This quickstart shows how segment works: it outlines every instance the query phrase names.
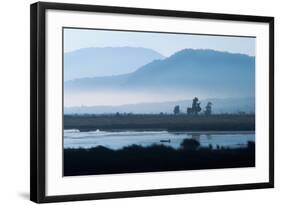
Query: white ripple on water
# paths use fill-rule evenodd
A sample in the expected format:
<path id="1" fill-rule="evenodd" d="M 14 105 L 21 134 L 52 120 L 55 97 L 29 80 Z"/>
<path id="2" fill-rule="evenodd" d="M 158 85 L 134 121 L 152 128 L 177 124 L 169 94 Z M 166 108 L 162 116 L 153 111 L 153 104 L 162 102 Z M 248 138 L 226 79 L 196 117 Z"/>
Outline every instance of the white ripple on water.
<path id="1" fill-rule="evenodd" d="M 251 132 L 223 132 L 219 133 L 211 132 L 179 132 L 157 131 L 104 131 L 98 130 L 92 131 L 82 132 L 76 129 L 70 130 L 64 130 L 64 148 L 87 148 L 99 146 L 103 146 L 107 147 L 111 149 L 120 149 L 124 147 L 132 145 L 149 146 L 153 144 L 160 144 L 172 147 L 178 149 L 180 145 L 184 139 L 194 139 L 200 142 L 201 146 L 207 146 L 212 145 L 215 149 L 217 145 L 231 148 L 236 147 L 245 147 L 248 141 L 255 141 L 255 133 Z"/>

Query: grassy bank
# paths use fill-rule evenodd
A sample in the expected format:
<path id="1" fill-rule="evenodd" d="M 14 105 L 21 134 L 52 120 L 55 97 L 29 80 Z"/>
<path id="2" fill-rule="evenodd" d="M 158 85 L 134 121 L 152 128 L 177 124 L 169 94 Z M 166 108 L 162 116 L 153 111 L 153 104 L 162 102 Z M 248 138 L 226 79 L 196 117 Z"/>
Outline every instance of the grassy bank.
<path id="1" fill-rule="evenodd" d="M 174 130 L 197 131 L 233 131 L 237 130 L 242 131 L 251 131 L 255 130 L 255 115 L 251 114 L 235 115 L 219 115 L 205 116 L 201 115 L 199 116 L 177 115 L 156 115 L 158 114 L 150 115 L 142 115 L 132 114 L 122 115 L 64 115 L 64 129 L 94 130 L 98 129 L 103 130 L 117 130 L 122 129 L 147 130 L 151 129 L 166 130 Z"/>
<path id="2" fill-rule="evenodd" d="M 194 140 L 188 140 L 183 143 L 182 148 L 177 150 L 170 147 L 159 145 L 155 145 L 148 147 L 143 147 L 134 145 L 118 150 L 112 150 L 101 146 L 89 149 L 64 149 L 64 175 L 67 176 L 84 175 L 103 174 L 126 173 L 144 172 L 167 171 L 185 170 L 208 169 L 223 168 L 246 167 L 250 167 L 255 166 L 255 145 L 253 142 L 249 142 L 247 148 L 227 149 L 222 147 L 218 149 L 206 148 L 200 148 L 198 142 Z"/>

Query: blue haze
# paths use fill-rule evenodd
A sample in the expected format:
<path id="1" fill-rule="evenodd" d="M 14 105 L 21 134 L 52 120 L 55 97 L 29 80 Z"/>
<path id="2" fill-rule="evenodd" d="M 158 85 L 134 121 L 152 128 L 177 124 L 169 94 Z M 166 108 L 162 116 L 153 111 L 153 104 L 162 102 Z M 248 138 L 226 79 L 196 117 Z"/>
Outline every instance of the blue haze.
<path id="1" fill-rule="evenodd" d="M 65 92 L 96 92 L 100 91 L 104 93 L 117 92 L 127 92 L 135 93 L 139 92 L 156 93 L 166 95 L 174 95 L 181 92 L 188 100 L 189 93 L 206 98 L 228 98 L 255 97 L 255 58 L 242 54 L 233 54 L 225 52 L 220 52 L 212 50 L 203 50 L 185 49 L 169 57 L 162 60 L 156 60 L 141 67 L 134 72 L 122 75 L 90 78 L 83 78 L 65 82 Z M 148 99 L 151 103 L 154 99 Z"/>
<path id="2" fill-rule="evenodd" d="M 255 88 L 255 38 L 194 35 L 149 33 L 135 32 L 107 31 L 66 29 L 64 33 L 64 59 L 65 63 L 64 72 L 64 96 L 65 110 L 75 106 L 75 110 L 85 106 L 102 113 L 101 106 L 110 106 L 105 109 L 114 111 L 118 108 L 134 105 L 144 112 L 151 112 L 151 108 L 159 103 L 179 102 L 189 100 L 196 96 L 201 100 L 216 99 L 233 103 L 232 107 L 228 102 L 228 109 L 222 112 L 235 110 L 253 112 L 254 108 Z M 237 107 L 234 102 L 243 102 L 243 107 Z M 154 105 L 146 109 L 142 105 L 147 106 L 147 103 Z"/>
<path id="3" fill-rule="evenodd" d="M 132 72 L 136 70 L 140 67 L 154 60 L 165 58 L 161 54 L 153 50 L 144 48 L 128 47 L 112 47 L 98 48 L 90 47 L 88 48 L 84 48 L 70 52 L 64 53 L 64 62 L 65 72 L 64 79 L 65 81 L 74 79 L 79 78 L 103 76 L 123 74 Z"/>

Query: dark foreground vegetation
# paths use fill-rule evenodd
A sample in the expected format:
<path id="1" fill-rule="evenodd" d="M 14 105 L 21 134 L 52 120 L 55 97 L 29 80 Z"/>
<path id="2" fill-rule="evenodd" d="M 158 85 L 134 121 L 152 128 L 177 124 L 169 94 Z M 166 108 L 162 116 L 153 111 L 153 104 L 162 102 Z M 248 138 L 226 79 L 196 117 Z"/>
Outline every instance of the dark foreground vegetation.
<path id="1" fill-rule="evenodd" d="M 173 148 L 161 145 L 155 145 L 148 147 L 143 147 L 134 145 L 118 150 L 112 150 L 101 146 L 89 149 L 64 149 L 64 176 L 86 175 L 103 174 L 126 173 L 146 172 L 165 171 L 188 170 L 226 168 L 249 167 L 255 166 L 255 142 L 248 142 L 247 148 L 242 148 L 230 149 L 222 147 L 218 147 L 214 150 L 211 146 L 207 148 L 202 148 L 197 140 L 187 139 L 183 141 L 181 149 L 173 149 Z"/>
<path id="2" fill-rule="evenodd" d="M 147 130 L 151 129 L 155 130 L 160 129 L 158 130 L 199 131 L 237 131 L 235 130 L 244 131 L 251 131 L 255 130 L 255 114 L 231 114 L 209 115 L 211 116 L 201 115 L 196 116 L 182 115 L 156 114 L 116 114 L 114 115 L 64 115 L 64 129 L 78 129 L 82 131 L 93 130 L 99 129 L 102 130 L 115 130 L 124 129 L 128 130 L 130 129 L 139 130 L 143 129 Z"/>

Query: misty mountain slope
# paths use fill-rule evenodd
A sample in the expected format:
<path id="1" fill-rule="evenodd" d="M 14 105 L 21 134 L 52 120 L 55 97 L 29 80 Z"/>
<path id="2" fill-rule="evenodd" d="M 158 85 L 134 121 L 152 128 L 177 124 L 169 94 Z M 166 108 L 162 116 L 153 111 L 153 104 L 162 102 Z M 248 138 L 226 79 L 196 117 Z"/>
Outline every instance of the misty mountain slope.
<path id="1" fill-rule="evenodd" d="M 69 81 L 65 83 L 65 90 L 70 91 L 121 90 L 135 91 L 140 90 L 163 90 L 167 89 L 177 91 L 193 90 L 197 92 L 208 93 L 212 95 L 212 96 L 228 94 L 228 96 L 248 96 L 253 97 L 255 94 L 255 58 L 246 55 L 203 49 L 184 49 L 167 58 L 160 60 L 155 60 L 141 67 L 134 72 L 124 75 L 113 76 L 94 78 L 80 79 Z"/>
<path id="2" fill-rule="evenodd" d="M 157 85 L 161 86 L 165 83 L 176 88 L 187 87 L 206 89 L 214 88 L 212 89 L 231 89 L 235 90 L 239 88 L 247 89 L 251 88 L 254 83 L 255 69 L 255 59 L 246 55 L 238 54 L 233 54 L 225 52 L 220 52 L 212 50 L 202 50 L 186 49 L 181 51 L 180 51 L 168 58 L 150 63 L 134 72 L 128 79 L 129 84 L 140 85 L 145 81 L 147 85 Z"/>
<path id="3" fill-rule="evenodd" d="M 75 79 L 77 78 L 92 77 L 107 75 L 110 73 L 113 75 L 116 75 L 133 72 L 138 68 L 156 59 L 162 59 L 165 57 L 153 50 L 145 48 L 129 47 L 109 47 L 99 48 L 91 47 L 89 48 L 85 48 L 65 53 L 64 56 L 64 77 L 65 81 Z"/>

